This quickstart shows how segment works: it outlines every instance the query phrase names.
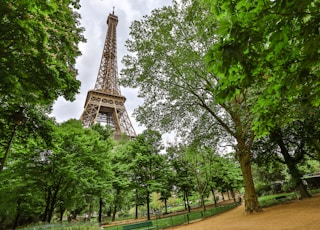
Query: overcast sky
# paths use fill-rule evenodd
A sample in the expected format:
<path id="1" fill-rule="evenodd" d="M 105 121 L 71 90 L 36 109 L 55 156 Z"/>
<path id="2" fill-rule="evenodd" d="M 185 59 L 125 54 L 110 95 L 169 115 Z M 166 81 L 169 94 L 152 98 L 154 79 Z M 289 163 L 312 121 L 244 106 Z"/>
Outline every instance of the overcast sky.
<path id="1" fill-rule="evenodd" d="M 76 66 L 79 72 L 77 79 L 81 81 L 80 93 L 76 97 L 75 102 L 68 102 L 61 98 L 54 104 L 52 116 L 56 117 L 57 122 L 62 122 L 72 118 L 79 119 L 83 111 L 86 97 L 88 91 L 94 88 L 95 83 L 100 64 L 101 57 L 107 29 L 106 21 L 109 14 L 113 12 L 113 7 L 115 7 L 115 13 L 118 17 L 117 34 L 117 47 L 118 69 L 119 73 L 122 68 L 121 59 L 127 52 L 125 46 L 125 42 L 129 37 L 129 28 L 133 20 L 140 20 L 145 15 L 149 15 L 153 9 L 172 4 L 172 0 L 80 0 L 81 6 L 80 13 L 82 18 L 81 23 L 85 29 L 84 36 L 88 39 L 86 43 L 80 44 L 80 49 L 82 54 L 77 60 Z M 143 127 L 139 126 L 132 115 L 133 110 L 142 104 L 142 99 L 137 98 L 137 92 L 133 89 L 127 89 L 121 88 L 121 94 L 127 98 L 125 105 L 134 127 L 137 133 L 141 133 Z"/>

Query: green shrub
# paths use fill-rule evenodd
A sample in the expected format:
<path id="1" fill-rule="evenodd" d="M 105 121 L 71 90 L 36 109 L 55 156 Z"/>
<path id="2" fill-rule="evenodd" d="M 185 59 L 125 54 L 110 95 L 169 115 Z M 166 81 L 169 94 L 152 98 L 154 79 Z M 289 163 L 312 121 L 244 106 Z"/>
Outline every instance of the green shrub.
<path id="1" fill-rule="evenodd" d="M 21 229 L 23 230 L 100 230 L 100 226 L 99 228 L 98 224 L 86 223 L 64 223 L 62 224 L 48 224 L 34 225 L 24 228 Z"/>
<path id="2" fill-rule="evenodd" d="M 278 204 L 283 202 L 286 201 L 294 200 L 298 198 L 296 193 L 292 192 L 290 193 L 286 193 L 271 195 L 260 197 L 258 199 L 259 203 L 261 207 L 266 207 Z M 284 197 L 280 199 L 276 199 L 280 197 Z"/>

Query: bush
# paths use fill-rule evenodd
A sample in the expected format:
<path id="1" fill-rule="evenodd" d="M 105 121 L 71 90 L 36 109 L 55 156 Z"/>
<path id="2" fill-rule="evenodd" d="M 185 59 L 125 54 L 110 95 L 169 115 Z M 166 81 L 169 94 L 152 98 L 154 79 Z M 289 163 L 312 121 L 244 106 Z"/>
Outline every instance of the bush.
<path id="1" fill-rule="evenodd" d="M 294 183 L 291 181 L 287 182 L 285 182 L 282 187 L 282 190 L 285 192 L 290 192 L 294 190 Z"/>
<path id="2" fill-rule="evenodd" d="M 297 194 L 293 192 L 291 193 L 285 193 L 281 194 L 271 195 L 260 197 L 258 198 L 259 204 L 262 207 L 266 207 L 274 205 L 288 201 L 297 199 Z"/>
<path id="3" fill-rule="evenodd" d="M 256 192 L 258 196 L 260 196 L 272 194 L 272 188 L 270 184 L 261 184 L 257 183 L 255 187 Z"/>
<path id="4" fill-rule="evenodd" d="M 64 223 L 62 224 L 47 224 L 35 225 L 24 228 L 21 229 L 24 230 L 100 230 L 100 228 L 97 224 L 87 223 L 67 223 L 69 224 Z"/>

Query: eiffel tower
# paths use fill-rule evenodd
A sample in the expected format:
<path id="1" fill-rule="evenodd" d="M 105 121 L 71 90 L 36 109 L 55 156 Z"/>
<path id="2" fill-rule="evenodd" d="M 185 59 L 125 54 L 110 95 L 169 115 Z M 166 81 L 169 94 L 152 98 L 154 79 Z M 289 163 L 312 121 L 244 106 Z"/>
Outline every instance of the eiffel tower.
<path id="1" fill-rule="evenodd" d="M 137 136 L 128 115 L 124 104 L 127 99 L 123 96 L 122 96 L 117 82 L 118 78 L 117 56 L 116 33 L 116 29 L 118 22 L 118 17 L 115 15 L 113 10 L 112 14 L 109 14 L 107 21 L 108 27 L 104 46 L 99 70 L 94 89 L 89 91 L 88 92 L 84 107 L 84 110 L 80 118 L 84 127 L 91 127 L 94 123 L 99 123 L 103 125 L 109 125 L 114 131 L 114 139 L 120 139 L 121 135 L 125 134 L 131 137 Z"/>

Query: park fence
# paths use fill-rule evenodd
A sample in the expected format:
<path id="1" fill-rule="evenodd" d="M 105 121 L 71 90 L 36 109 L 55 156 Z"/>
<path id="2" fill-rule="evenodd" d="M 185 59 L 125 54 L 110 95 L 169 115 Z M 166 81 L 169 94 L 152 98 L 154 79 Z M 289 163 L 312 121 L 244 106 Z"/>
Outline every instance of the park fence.
<path id="1" fill-rule="evenodd" d="M 238 206 L 240 204 L 237 202 L 229 204 L 212 208 L 209 208 L 205 210 L 192 212 L 178 215 L 174 215 L 169 217 L 159 217 L 153 220 L 151 220 L 151 224 L 149 229 L 154 229 L 159 230 L 179 225 L 187 224 L 207 218 L 224 212 L 234 208 Z M 123 230 L 125 226 L 126 226 L 125 229 L 130 229 L 130 223 L 126 225 L 120 225 L 116 226 L 104 227 L 104 229 L 109 230 Z"/>

